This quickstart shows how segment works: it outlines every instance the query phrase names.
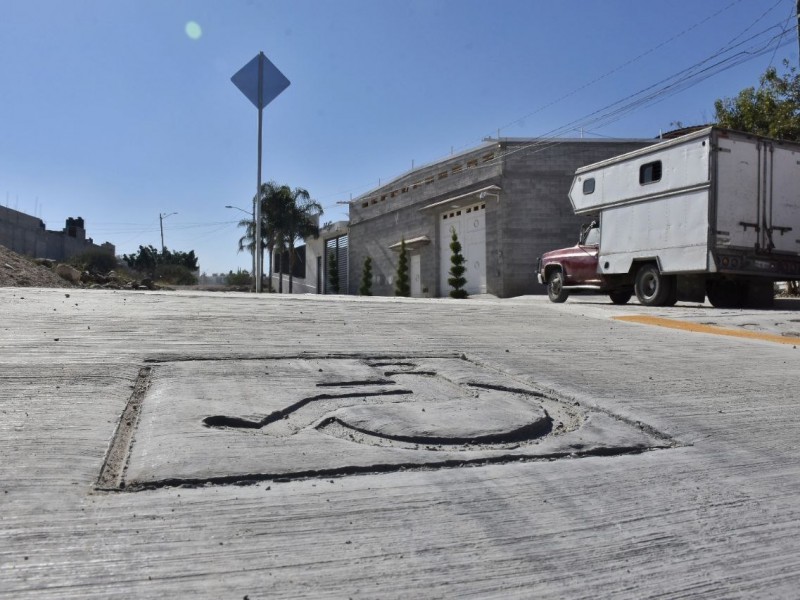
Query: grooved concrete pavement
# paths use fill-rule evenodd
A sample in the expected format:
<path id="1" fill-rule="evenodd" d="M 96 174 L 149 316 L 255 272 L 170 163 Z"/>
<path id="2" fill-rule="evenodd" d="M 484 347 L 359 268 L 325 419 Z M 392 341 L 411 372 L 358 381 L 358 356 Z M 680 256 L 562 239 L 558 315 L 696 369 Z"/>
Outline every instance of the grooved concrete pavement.
<path id="1" fill-rule="evenodd" d="M 0 598 L 204 597 L 221 598 L 564 597 L 568 598 L 795 597 L 800 586 L 800 414 L 797 391 L 800 350 L 790 345 L 673 330 L 612 320 L 612 316 L 644 314 L 789 335 L 800 326 L 797 302 L 783 301 L 775 311 L 723 311 L 693 304 L 664 309 L 609 305 L 602 297 L 574 299 L 556 307 L 540 297 L 459 301 L 259 296 L 223 294 L 24 289 L 4 288 L 0 296 Z M 105 456 L 142 367 L 182 360 L 237 358 L 284 355 L 397 355 L 410 352 L 437 357 L 461 353 L 517 383 L 619 419 L 636 431 L 666 436 L 676 444 L 631 454 L 514 461 L 323 477 L 122 491 L 95 489 Z M 156 430 L 141 422 L 134 438 Z"/>

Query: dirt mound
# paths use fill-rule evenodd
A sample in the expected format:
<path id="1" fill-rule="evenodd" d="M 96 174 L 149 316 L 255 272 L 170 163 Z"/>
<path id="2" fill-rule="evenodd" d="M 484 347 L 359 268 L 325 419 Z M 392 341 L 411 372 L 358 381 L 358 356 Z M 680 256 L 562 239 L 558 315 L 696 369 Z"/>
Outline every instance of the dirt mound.
<path id="1" fill-rule="evenodd" d="M 32 259 L 19 255 L 0 244 L 0 287 L 37 287 L 60 288 L 73 288 L 72 284 L 63 279 L 48 267 L 36 264 Z"/>

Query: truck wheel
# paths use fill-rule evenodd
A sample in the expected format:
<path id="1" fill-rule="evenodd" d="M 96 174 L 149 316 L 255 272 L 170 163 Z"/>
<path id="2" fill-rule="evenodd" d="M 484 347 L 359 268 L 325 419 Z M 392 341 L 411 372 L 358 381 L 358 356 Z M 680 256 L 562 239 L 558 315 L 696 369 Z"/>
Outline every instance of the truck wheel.
<path id="1" fill-rule="evenodd" d="M 640 268 L 636 275 L 635 286 L 635 291 L 637 298 L 641 304 L 648 306 L 664 306 L 669 304 L 673 297 L 677 298 L 674 293 L 675 284 L 674 277 L 664 276 L 655 264 L 646 264 Z"/>
<path id="2" fill-rule="evenodd" d="M 613 304 L 622 305 L 627 304 L 633 295 L 632 291 L 628 290 L 616 290 L 608 293 L 611 300 Z"/>
<path id="3" fill-rule="evenodd" d="M 551 273 L 548 278 L 548 283 L 547 287 L 548 291 L 548 296 L 551 302 L 558 303 L 562 303 L 566 301 L 569 295 L 563 286 L 564 280 L 562 271 L 558 270 Z"/>
<path id="4" fill-rule="evenodd" d="M 774 285 L 772 281 L 764 282 L 751 282 L 746 289 L 746 294 L 745 307 L 752 308 L 768 309 L 774 307 L 775 292 L 774 291 Z"/>
<path id="5" fill-rule="evenodd" d="M 706 291 L 709 302 L 716 308 L 739 308 L 743 307 L 746 299 L 746 291 L 743 287 L 732 281 L 726 280 L 712 280 L 707 283 L 707 287 Z"/>

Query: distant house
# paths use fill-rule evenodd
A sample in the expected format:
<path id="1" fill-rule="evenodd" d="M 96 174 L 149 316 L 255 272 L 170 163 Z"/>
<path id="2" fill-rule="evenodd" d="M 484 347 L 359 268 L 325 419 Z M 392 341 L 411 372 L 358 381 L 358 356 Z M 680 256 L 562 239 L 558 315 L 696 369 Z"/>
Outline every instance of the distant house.
<path id="1" fill-rule="evenodd" d="M 88 250 L 94 249 L 107 252 L 113 256 L 115 252 L 115 246 L 107 242 L 100 245 L 94 244 L 93 240 L 87 237 L 83 218 L 67 218 L 64 230 L 58 231 L 47 230 L 43 221 L 35 217 L 0 205 L 0 244 L 20 254 L 36 258 L 47 258 L 59 261 L 65 261 Z"/>
<path id="2" fill-rule="evenodd" d="M 612 139 L 536 139 L 502 138 L 489 140 L 484 145 L 411 171 L 349 202 L 349 226 L 340 225 L 338 233 L 325 240 L 324 253 L 317 257 L 318 265 L 326 265 L 328 253 L 346 248 L 344 260 L 339 259 L 339 266 L 348 265 L 341 273 L 342 293 L 357 293 L 364 258 L 372 257 L 373 295 L 393 295 L 400 246 L 404 240 L 409 256 L 411 295 L 422 297 L 441 297 L 449 295 L 450 243 L 452 231 L 457 232 L 466 262 L 467 291 L 471 294 L 491 294 L 502 297 L 545 292 L 535 279 L 536 260 L 543 252 L 577 242 L 579 226 L 585 218 L 573 216 L 568 194 L 574 171 L 579 167 L 647 146 L 658 140 Z"/>

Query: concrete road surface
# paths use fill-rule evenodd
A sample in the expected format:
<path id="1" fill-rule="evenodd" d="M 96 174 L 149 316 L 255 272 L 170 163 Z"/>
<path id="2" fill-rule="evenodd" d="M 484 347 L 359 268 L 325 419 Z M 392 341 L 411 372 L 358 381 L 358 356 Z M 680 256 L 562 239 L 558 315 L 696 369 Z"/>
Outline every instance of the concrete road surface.
<path id="1" fill-rule="evenodd" d="M 800 305 L 785 299 L 772 311 L 728 310 L 685 304 L 666 309 L 611 305 L 604 297 L 573 298 L 558 306 L 543 298 L 447 300 L 0 288 L 0 598 L 200 597 L 205 598 L 650 598 L 797 598 L 800 583 Z"/>

